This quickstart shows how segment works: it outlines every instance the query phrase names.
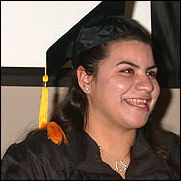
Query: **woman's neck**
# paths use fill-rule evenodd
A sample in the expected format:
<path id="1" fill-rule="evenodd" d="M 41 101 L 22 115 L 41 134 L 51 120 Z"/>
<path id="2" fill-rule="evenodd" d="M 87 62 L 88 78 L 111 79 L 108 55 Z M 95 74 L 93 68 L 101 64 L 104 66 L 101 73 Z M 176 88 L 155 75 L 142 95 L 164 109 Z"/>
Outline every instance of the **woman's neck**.
<path id="1" fill-rule="evenodd" d="M 136 130 L 131 130 L 123 131 L 120 129 L 114 129 L 108 128 L 106 129 L 103 125 L 101 126 L 100 127 L 98 123 L 97 125 L 93 126 L 94 125 L 89 125 L 85 130 L 95 142 L 96 142 L 100 149 L 100 154 L 102 161 L 106 163 L 114 170 L 119 174 L 121 175 L 124 180 L 126 171 L 120 171 L 128 168 L 131 159 L 130 155 L 131 147 L 133 146 L 135 139 L 136 134 Z M 123 161 L 124 166 L 119 163 Z"/>
<path id="2" fill-rule="evenodd" d="M 99 146 L 101 146 L 105 151 L 110 153 L 111 155 L 115 155 L 115 157 L 119 157 L 117 158 L 123 157 L 129 152 L 134 143 L 136 134 L 136 130 L 124 130 L 120 128 L 107 127 L 103 125 L 100 126 L 98 123 L 94 125 L 90 124 L 87 126 L 85 130 L 98 145 Z"/>

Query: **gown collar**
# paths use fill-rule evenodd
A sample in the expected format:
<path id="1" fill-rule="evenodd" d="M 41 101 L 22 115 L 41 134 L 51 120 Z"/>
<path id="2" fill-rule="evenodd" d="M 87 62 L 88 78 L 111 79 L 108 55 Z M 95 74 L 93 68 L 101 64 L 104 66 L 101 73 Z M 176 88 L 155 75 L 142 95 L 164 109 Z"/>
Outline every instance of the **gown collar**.
<path id="1" fill-rule="evenodd" d="M 158 174 L 159 176 L 162 174 L 161 178 L 163 178 L 167 179 L 171 178 L 171 172 L 170 168 L 166 162 L 161 158 L 156 155 L 153 150 L 144 137 L 142 131 L 138 129 L 137 134 L 135 140 L 135 144 L 133 145 L 132 150 L 131 161 L 128 168 L 126 172 L 126 179 L 134 179 L 147 178 L 148 175 L 152 177 L 152 178 L 156 178 Z M 74 157 L 76 164 L 76 168 L 86 172 L 96 173 L 109 174 L 120 176 L 117 172 L 113 170 L 110 166 L 101 160 L 101 158 L 99 148 L 96 142 L 84 131 L 82 132 L 77 132 L 76 135 L 72 136 L 71 142 L 72 146 L 72 153 Z"/>

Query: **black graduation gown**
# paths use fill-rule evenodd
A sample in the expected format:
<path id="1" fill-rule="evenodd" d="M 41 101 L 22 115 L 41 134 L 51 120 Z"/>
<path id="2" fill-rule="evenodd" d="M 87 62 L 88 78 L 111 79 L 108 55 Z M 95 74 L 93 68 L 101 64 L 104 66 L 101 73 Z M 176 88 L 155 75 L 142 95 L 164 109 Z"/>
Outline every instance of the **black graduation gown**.
<path id="1" fill-rule="evenodd" d="M 99 149 L 95 141 L 84 131 L 75 133 L 68 137 L 70 145 L 69 147 L 63 143 L 59 145 L 54 144 L 51 140 L 47 139 L 46 131 L 37 133 L 30 138 L 18 144 L 14 144 L 9 147 L 1 161 L 1 180 L 119 180 L 124 179 L 108 165 L 101 160 Z M 132 149 L 133 149 L 131 161 L 126 172 L 126 179 L 131 180 L 172 180 L 172 171 L 168 164 L 161 158 L 156 155 L 151 148 L 143 136 L 141 132 L 138 132 L 136 138 L 135 143 Z M 169 138 L 169 145 L 172 149 L 172 155 L 178 167 L 180 163 L 180 141 L 173 133 Z"/>

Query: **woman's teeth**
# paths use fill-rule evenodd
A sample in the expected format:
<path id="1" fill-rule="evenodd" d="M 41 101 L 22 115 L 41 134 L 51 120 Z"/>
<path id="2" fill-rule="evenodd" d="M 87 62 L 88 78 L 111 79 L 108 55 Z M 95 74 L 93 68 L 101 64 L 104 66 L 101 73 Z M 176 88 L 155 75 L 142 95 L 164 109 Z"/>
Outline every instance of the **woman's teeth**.
<path id="1" fill-rule="evenodd" d="M 147 107 L 147 100 L 146 99 L 142 99 L 130 98 L 131 99 L 126 99 L 126 100 L 129 104 L 134 105 L 140 107 Z"/>

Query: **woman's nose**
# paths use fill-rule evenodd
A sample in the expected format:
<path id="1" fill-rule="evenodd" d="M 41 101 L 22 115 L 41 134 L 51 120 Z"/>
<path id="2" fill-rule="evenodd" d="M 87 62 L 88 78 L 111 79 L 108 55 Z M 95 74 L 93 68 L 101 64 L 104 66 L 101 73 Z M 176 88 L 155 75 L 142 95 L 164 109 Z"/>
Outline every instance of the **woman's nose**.
<path id="1" fill-rule="evenodd" d="M 144 76 L 139 76 L 139 77 L 136 84 L 136 88 L 139 90 L 143 90 L 147 92 L 148 93 L 152 92 L 154 88 L 153 84 L 149 77 L 146 75 L 142 75 Z"/>

